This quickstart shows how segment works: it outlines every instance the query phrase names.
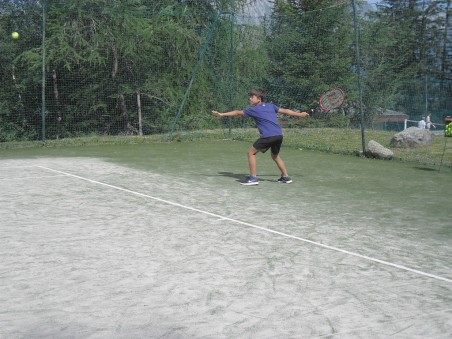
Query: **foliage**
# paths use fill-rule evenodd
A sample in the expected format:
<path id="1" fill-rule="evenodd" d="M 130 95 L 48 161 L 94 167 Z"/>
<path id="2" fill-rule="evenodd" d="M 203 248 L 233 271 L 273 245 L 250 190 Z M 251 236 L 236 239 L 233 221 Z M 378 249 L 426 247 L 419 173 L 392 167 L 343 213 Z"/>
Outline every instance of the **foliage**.
<path id="1" fill-rule="evenodd" d="M 356 75 L 351 69 L 354 62 L 353 35 L 353 20 L 348 6 L 341 6 L 327 7 L 337 3 L 333 1 L 276 1 L 267 40 L 271 66 L 267 86 L 274 95 L 276 101 L 283 105 L 303 109 L 317 107 L 320 94 L 325 92 L 333 87 L 341 87 L 350 93 L 349 100 L 356 100 L 356 95 L 351 94 L 355 91 Z"/>
<path id="2" fill-rule="evenodd" d="M 410 0 L 399 1 L 385 0 L 380 7 L 380 10 L 373 15 L 371 20 L 364 23 L 366 29 L 363 35 L 364 67 L 366 71 L 366 94 L 366 105 L 370 107 L 383 107 L 404 112 L 417 118 L 432 110 L 436 112 L 438 119 L 445 113 L 445 109 L 449 95 L 451 83 L 443 80 L 452 70 L 449 63 L 446 68 L 444 50 L 448 37 L 442 33 L 447 22 L 443 14 L 445 2 L 437 0 L 425 2 Z M 431 95 L 426 97 L 427 90 Z"/>
<path id="3" fill-rule="evenodd" d="M 243 119 L 230 119 L 220 122 L 209 115 L 211 109 L 226 110 L 242 108 L 248 104 L 246 94 L 251 87 L 265 87 L 268 91 L 270 100 L 282 106 L 303 110 L 317 107 L 320 94 L 335 86 L 345 88 L 348 100 L 338 113 L 326 113 L 316 110 L 310 127 L 357 127 L 361 123 L 360 109 L 364 114 L 364 122 L 370 126 L 380 108 L 403 111 L 416 120 L 428 110 L 433 112 L 433 120 L 437 122 L 450 113 L 452 82 L 450 31 L 450 0 L 417 1 L 413 0 L 385 0 L 376 12 L 363 12 L 365 1 L 357 1 L 359 13 L 359 32 L 355 31 L 351 0 L 276 0 L 270 17 L 257 17 L 253 11 L 243 12 L 242 7 L 247 3 L 252 10 L 259 1 L 234 0 L 126 0 L 122 1 L 90 0 L 71 1 L 47 0 L 45 10 L 45 130 L 47 139 L 71 138 L 86 135 L 148 135 L 169 132 L 180 109 L 182 114 L 177 122 L 177 134 L 182 135 L 190 129 L 207 135 L 209 130 L 219 128 L 225 133 L 249 127 Z M 42 136 L 42 27 L 42 1 L 22 0 L 5 0 L 0 3 L 1 64 L 0 73 L 0 141 L 23 140 L 39 140 Z M 362 71 L 363 93 L 358 89 L 358 70 Z M 8 37 L 16 30 L 22 37 L 16 41 Z M 361 69 L 355 51 L 361 51 Z M 359 33 L 359 45 L 355 39 L 355 33 Z"/>

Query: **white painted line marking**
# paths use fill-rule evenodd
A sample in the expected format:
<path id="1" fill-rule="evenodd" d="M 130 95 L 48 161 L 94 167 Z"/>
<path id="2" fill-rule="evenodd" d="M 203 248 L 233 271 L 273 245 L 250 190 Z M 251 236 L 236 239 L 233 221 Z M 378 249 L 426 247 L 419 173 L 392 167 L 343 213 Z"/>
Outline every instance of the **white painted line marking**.
<path id="1" fill-rule="evenodd" d="M 321 243 L 295 236 L 256 225 L 246 222 L 230 218 L 206 211 L 195 208 L 148 195 L 98 181 L 76 175 L 61 171 L 42 166 L 35 166 L 37 167 L 89 182 L 96 184 L 101 185 L 125 192 L 135 195 L 147 198 L 167 204 L 196 212 L 225 220 L 271 233 L 279 235 L 284 237 L 301 241 L 321 247 L 346 254 L 363 259 L 414 273 L 420 275 L 447 282 L 452 283 L 452 279 L 447 278 L 428 273 L 401 265 L 378 259 L 332 246 L 326 245 Z"/>

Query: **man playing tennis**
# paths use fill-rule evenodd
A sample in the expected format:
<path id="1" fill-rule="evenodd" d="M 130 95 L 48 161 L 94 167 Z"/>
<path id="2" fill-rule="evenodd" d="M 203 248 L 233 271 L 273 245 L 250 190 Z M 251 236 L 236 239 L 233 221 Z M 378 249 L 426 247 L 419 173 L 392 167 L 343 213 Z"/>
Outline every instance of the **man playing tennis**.
<path id="1" fill-rule="evenodd" d="M 292 179 L 288 174 L 285 164 L 279 155 L 283 139 L 282 129 L 279 123 L 277 113 L 304 118 L 310 115 L 306 112 L 298 112 L 288 109 L 281 108 L 271 103 L 265 102 L 265 92 L 261 89 L 254 89 L 249 92 L 249 99 L 252 106 L 243 110 L 234 110 L 229 112 L 221 113 L 217 111 L 211 111 L 216 117 L 241 116 L 245 116 L 254 119 L 257 128 L 260 134 L 260 138 L 252 145 L 248 151 L 248 158 L 250 174 L 240 182 L 243 185 L 258 185 L 259 181 L 257 177 L 257 163 L 256 154 L 259 152 L 265 153 L 268 149 L 271 149 L 271 156 L 281 172 L 281 176 L 277 181 L 283 183 L 292 183 Z"/>

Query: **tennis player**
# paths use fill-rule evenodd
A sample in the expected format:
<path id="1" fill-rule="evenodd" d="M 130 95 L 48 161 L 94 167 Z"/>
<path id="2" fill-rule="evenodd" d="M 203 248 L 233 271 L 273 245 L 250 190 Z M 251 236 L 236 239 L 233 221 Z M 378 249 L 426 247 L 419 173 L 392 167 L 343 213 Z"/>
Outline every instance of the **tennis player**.
<path id="1" fill-rule="evenodd" d="M 256 154 L 259 152 L 265 153 L 268 149 L 271 149 L 271 156 L 281 172 L 281 176 L 278 180 L 278 182 L 287 184 L 292 183 L 292 179 L 288 174 L 285 164 L 279 155 L 283 139 L 283 134 L 282 129 L 279 123 L 277 113 L 303 118 L 310 116 L 307 112 L 298 112 L 288 109 L 281 108 L 271 103 L 265 102 L 265 92 L 261 89 L 254 89 L 249 92 L 249 99 L 252 106 L 243 110 L 234 110 L 229 112 L 221 113 L 215 110 L 211 113 L 220 118 L 224 117 L 243 116 L 254 119 L 257 128 L 260 134 L 260 138 L 252 145 L 248 151 L 248 158 L 250 175 L 239 182 L 243 185 L 258 185 L 259 181 L 257 175 L 257 163 Z"/>

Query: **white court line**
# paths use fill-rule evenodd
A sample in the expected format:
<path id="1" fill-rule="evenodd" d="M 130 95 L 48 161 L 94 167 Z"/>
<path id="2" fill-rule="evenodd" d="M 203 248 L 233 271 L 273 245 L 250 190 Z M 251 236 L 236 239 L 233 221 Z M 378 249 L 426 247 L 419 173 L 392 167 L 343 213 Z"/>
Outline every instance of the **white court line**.
<path id="1" fill-rule="evenodd" d="M 388 266 L 411 272 L 420 275 L 447 282 L 452 283 L 452 279 L 447 278 L 428 273 L 401 265 L 378 259 L 332 246 L 327 245 L 317 242 L 270 229 L 235 219 L 230 218 L 213 213 L 177 203 L 145 194 L 127 189 L 105 183 L 65 172 L 42 166 L 35 166 L 43 169 L 62 174 L 96 184 L 101 185 L 135 195 L 147 198 L 167 204 L 200 213 L 250 227 L 289 238 L 301 241 L 321 247 L 370 261 L 379 263 Z"/>

